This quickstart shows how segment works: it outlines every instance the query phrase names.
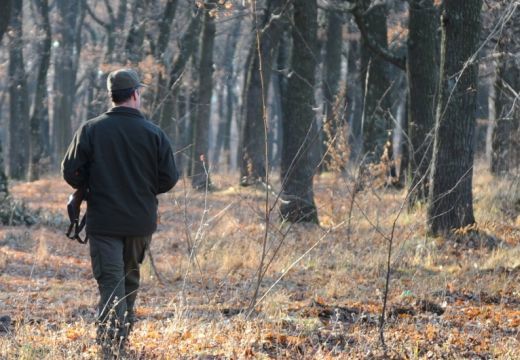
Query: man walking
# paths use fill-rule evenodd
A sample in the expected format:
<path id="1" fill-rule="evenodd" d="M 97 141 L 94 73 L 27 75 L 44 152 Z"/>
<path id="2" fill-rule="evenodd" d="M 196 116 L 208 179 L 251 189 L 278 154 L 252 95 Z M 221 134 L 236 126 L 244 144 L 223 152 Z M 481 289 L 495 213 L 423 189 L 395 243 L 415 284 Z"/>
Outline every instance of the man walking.
<path id="1" fill-rule="evenodd" d="M 109 74 L 106 84 L 114 107 L 105 113 L 84 123 L 76 132 L 62 163 L 62 173 L 64 178 L 73 188 L 86 190 L 88 212 L 86 229 L 89 240 L 93 274 L 98 284 L 99 294 L 97 339 L 105 351 L 119 351 L 136 319 L 134 306 L 140 279 L 139 269 L 157 223 L 157 203 L 156 195 L 170 190 L 179 179 L 170 142 L 164 132 L 145 118 L 140 111 L 142 85 L 136 72 L 131 69 L 120 69 Z"/>

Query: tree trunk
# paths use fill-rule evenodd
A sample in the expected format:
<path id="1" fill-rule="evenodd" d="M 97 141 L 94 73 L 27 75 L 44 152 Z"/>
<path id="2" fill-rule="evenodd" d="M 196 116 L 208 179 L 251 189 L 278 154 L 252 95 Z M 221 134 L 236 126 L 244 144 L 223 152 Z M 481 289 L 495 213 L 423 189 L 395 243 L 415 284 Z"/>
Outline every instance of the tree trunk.
<path id="1" fill-rule="evenodd" d="M 387 62 L 378 54 L 373 51 L 366 38 L 362 36 L 361 43 L 361 61 L 363 106 L 362 121 L 363 147 L 363 151 L 367 156 L 367 160 L 371 162 L 378 161 L 383 152 L 383 149 L 388 137 L 388 132 L 392 127 L 387 117 L 387 113 L 389 110 L 388 92 L 390 86 L 387 75 Z M 362 0 L 363 5 L 366 12 L 363 18 L 366 28 L 371 30 L 370 37 L 382 48 L 387 50 L 387 29 L 386 20 L 388 11 L 385 3 L 381 3 L 373 4 L 369 7 L 371 0 Z"/>
<path id="2" fill-rule="evenodd" d="M 1 43 L 4 34 L 9 24 L 11 16 L 12 0 L 4 0 L 2 6 L 2 11 L 0 14 L 0 41 Z"/>
<path id="3" fill-rule="evenodd" d="M 58 12 L 58 18 L 55 32 L 60 35 L 59 40 L 59 46 L 55 49 L 54 64 L 54 70 L 55 74 L 54 78 L 53 109 L 53 128 L 54 152 L 55 162 L 61 161 L 64 154 L 71 139 L 72 127 L 73 106 L 75 102 L 77 68 L 77 64 L 81 47 L 77 47 L 77 38 L 80 34 L 83 19 L 82 2 L 63 0 L 56 1 Z"/>
<path id="4" fill-rule="evenodd" d="M 439 25 L 438 12 L 434 5 L 432 0 L 412 0 L 410 3 L 407 69 L 408 75 L 409 116 L 408 129 L 410 159 L 409 166 L 409 189 L 410 193 L 408 205 L 411 209 L 417 202 L 427 201 L 429 186 L 429 172 L 433 148 L 433 130 L 435 122 L 436 96 L 438 85 L 438 61 L 437 30 Z"/>
<path id="5" fill-rule="evenodd" d="M 27 79 L 23 54 L 23 35 L 22 31 L 23 25 L 23 1 L 16 1 L 12 3 L 11 23 L 9 37 L 9 63 L 8 67 L 9 79 L 10 111 L 8 145 L 9 153 L 9 161 L 8 176 L 12 178 L 21 180 L 26 178 L 29 159 L 29 107 L 28 100 Z"/>
<path id="6" fill-rule="evenodd" d="M 427 219 L 429 232 L 433 234 L 438 234 L 474 223 L 472 191 L 473 157 L 473 141 L 475 126 L 475 112 L 478 75 L 477 49 L 480 32 L 480 16 L 482 0 L 469 0 L 462 2 L 458 0 L 445 0 L 442 21 L 440 81 L 440 91 L 436 119 L 433 159 Z"/>
<path id="7" fill-rule="evenodd" d="M 313 177 L 316 165 L 311 160 L 312 142 L 317 139 L 312 139 L 311 134 L 315 133 L 316 127 L 314 109 L 315 61 L 317 29 L 317 5 L 316 0 L 302 0 L 294 3 L 293 25 L 292 32 L 293 46 L 291 68 L 293 74 L 288 81 L 286 94 L 287 98 L 286 115 L 283 120 L 283 130 L 284 136 L 281 169 L 282 191 L 280 211 L 283 218 L 291 222 L 318 222 L 317 208 L 314 202 L 313 185 Z"/>
<path id="8" fill-rule="evenodd" d="M 194 125 L 194 150 L 192 158 L 192 184 L 193 188 L 202 190 L 211 185 L 209 173 L 209 162 L 208 158 L 209 138 L 209 123 L 211 112 L 211 102 L 213 83 L 212 79 L 213 71 L 213 50 L 216 30 L 215 21 L 210 10 L 215 5 L 213 2 L 208 4 L 204 16 L 204 24 L 202 38 L 199 70 L 200 76 L 199 80 L 198 103 L 196 121 Z"/>
<path id="9" fill-rule="evenodd" d="M 165 103 L 156 110 L 160 109 L 160 117 L 159 124 L 161 128 L 168 132 L 172 132 L 174 127 L 173 120 L 175 104 L 180 84 L 180 80 L 183 73 L 189 60 L 198 48 L 203 15 L 203 11 L 199 9 L 199 10 L 192 19 L 186 31 L 183 35 L 180 41 L 180 51 L 175 60 L 170 71 L 169 78 L 168 88 L 164 99 L 157 99 L 155 103 L 163 102 Z"/>
<path id="10" fill-rule="evenodd" d="M 236 96 L 234 90 L 234 85 L 236 81 L 234 61 L 228 61 L 235 58 L 236 48 L 240 33 L 241 23 L 241 18 L 237 18 L 227 38 L 225 48 L 226 55 L 225 56 L 226 61 L 222 65 L 224 69 L 224 84 L 221 96 L 222 112 L 218 125 L 218 129 L 215 150 L 213 160 L 213 165 L 218 166 L 220 161 L 220 156 L 221 150 L 223 150 L 225 162 L 229 170 L 230 164 L 230 136 L 231 126 L 236 100 Z"/>
<path id="11" fill-rule="evenodd" d="M 348 121 L 350 128 L 349 134 L 350 156 L 350 160 L 357 162 L 362 156 L 362 122 L 363 100 L 362 96 L 364 83 L 362 83 L 362 76 L 359 62 L 360 54 L 360 40 L 354 32 L 353 25 L 349 26 L 347 61 L 347 77 L 345 94 L 346 94 L 346 108 L 348 116 Z"/>
<path id="12" fill-rule="evenodd" d="M 10 21 L 11 14 L 12 0 L 6 0 L 3 6 L 3 10 L 0 14 L 0 44 L 4 34 L 8 26 Z M 4 159 L 3 154 L 2 143 L 0 139 L 0 197 L 4 197 L 8 195 L 8 184 L 7 177 L 4 170 Z"/>
<path id="13" fill-rule="evenodd" d="M 125 49 L 128 61 L 136 65 L 142 59 L 144 38 L 145 38 L 146 11 L 149 4 L 149 0 L 136 0 L 133 7 L 133 16 L 131 26 L 126 40 Z"/>
<path id="14" fill-rule="evenodd" d="M 243 187 L 260 182 L 265 182 L 268 170 L 266 165 L 267 159 L 266 139 L 268 126 L 267 107 L 267 99 L 272 65 L 281 33 L 281 19 L 280 12 L 285 3 L 281 0 L 269 0 L 267 10 L 261 24 L 257 25 L 259 29 L 254 32 L 252 44 L 250 51 L 252 61 L 248 64 L 245 94 L 243 132 L 241 137 L 240 182 Z"/>
<path id="15" fill-rule="evenodd" d="M 29 181 L 39 180 L 40 175 L 40 161 L 44 152 L 44 138 L 48 136 L 44 131 L 48 131 L 48 125 L 49 119 L 48 108 L 47 75 L 50 63 L 51 51 L 51 27 L 49 17 L 49 11 L 48 0 L 38 0 L 38 9 L 43 21 L 43 27 L 45 34 L 42 44 L 41 53 L 41 61 L 38 74 L 32 115 L 30 121 L 30 132 L 31 136 L 30 147 Z"/>
<path id="16" fill-rule="evenodd" d="M 159 36 L 156 49 L 155 56 L 161 67 L 158 73 L 157 85 L 155 89 L 155 94 L 154 103 L 152 107 L 153 111 L 156 115 L 154 121 L 159 122 L 164 97 L 168 90 L 167 87 L 166 65 L 165 52 L 167 48 L 170 37 L 171 29 L 171 25 L 175 16 L 178 0 L 168 0 L 164 10 L 164 14 L 159 25 Z"/>
<path id="17" fill-rule="evenodd" d="M 518 50 L 514 48 L 514 39 L 517 33 L 513 32 L 520 26 L 520 15 L 515 15 L 508 24 L 505 25 L 504 30 L 498 44 L 499 58 L 497 62 L 495 86 L 495 97 L 494 106 L 496 115 L 492 138 L 492 149 L 491 172 L 496 175 L 501 175 L 509 172 L 520 165 L 520 104 L 517 95 L 520 91 L 520 65 L 517 58 L 513 54 Z"/>
<path id="18" fill-rule="evenodd" d="M 323 81 L 324 107 L 324 116 L 322 153 L 325 153 L 335 140 L 337 129 L 341 119 L 336 106 L 339 84 L 341 76 L 341 68 L 342 46 L 343 42 L 342 35 L 342 20 L 339 14 L 330 10 L 327 15 L 327 38 L 325 46 L 324 83 Z M 330 170 L 331 158 L 330 154 L 325 154 L 323 170 Z"/>

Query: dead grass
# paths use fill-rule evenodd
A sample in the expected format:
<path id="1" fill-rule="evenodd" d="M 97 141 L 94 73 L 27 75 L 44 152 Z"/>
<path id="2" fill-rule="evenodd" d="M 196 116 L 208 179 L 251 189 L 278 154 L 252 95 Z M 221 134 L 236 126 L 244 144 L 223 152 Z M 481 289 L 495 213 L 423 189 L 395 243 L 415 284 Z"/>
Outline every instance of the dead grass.
<path id="1" fill-rule="evenodd" d="M 384 284 L 387 243 L 385 239 L 405 197 L 404 191 L 367 188 L 357 195 L 350 230 L 346 227 L 349 210 L 351 182 L 327 173 L 315 180 L 315 193 L 322 226 L 280 224 L 275 211 L 269 228 L 268 259 L 280 248 L 266 273 L 260 294 L 270 290 L 249 319 L 244 314 L 253 292 L 265 228 L 262 218 L 264 192 L 250 188 L 243 189 L 235 185 L 236 176 L 215 175 L 220 190 L 205 195 L 179 185 L 174 191 L 160 197 L 161 222 L 152 242 L 152 251 L 157 268 L 166 283 L 159 284 L 149 263 L 143 266 L 143 279 L 138 308 L 139 322 L 131 339 L 131 359 L 172 359 L 185 358 L 216 359 L 266 358 L 319 359 L 384 358 L 378 336 L 378 323 Z M 479 226 L 460 235 L 458 239 L 473 236 L 473 246 L 450 239 L 430 238 L 425 235 L 425 208 L 402 214 L 397 223 L 389 303 L 390 309 L 385 332 L 390 358 L 450 358 L 511 359 L 520 358 L 520 287 L 519 282 L 520 232 L 507 206 L 508 179 L 493 179 L 480 163 L 475 175 L 475 211 Z M 4 227 L 0 229 L 0 316 L 8 315 L 14 320 L 9 333 L 0 333 L 0 359 L 94 359 L 99 355 L 94 340 L 94 307 L 97 301 L 97 287 L 91 275 L 88 248 L 64 238 L 64 205 L 70 189 L 55 176 L 32 183 L 15 183 L 11 190 L 15 198 L 23 200 L 33 209 L 41 208 L 46 220 L 32 227 Z M 484 246 L 480 239 L 494 238 L 493 247 Z M 426 302 L 436 305 L 443 313 L 435 313 Z M 298 263 L 293 262 L 314 246 Z"/>

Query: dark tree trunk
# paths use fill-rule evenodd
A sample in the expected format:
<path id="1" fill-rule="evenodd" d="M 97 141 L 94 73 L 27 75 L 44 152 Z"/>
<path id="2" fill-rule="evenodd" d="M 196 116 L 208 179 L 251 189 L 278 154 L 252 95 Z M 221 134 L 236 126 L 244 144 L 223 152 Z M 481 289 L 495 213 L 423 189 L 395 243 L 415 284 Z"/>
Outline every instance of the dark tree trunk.
<path id="1" fill-rule="evenodd" d="M 248 64 L 244 108 L 243 132 L 241 137 L 240 180 L 242 187 L 266 181 L 267 171 L 267 158 L 266 139 L 268 126 L 267 107 L 267 99 L 272 65 L 281 33 L 281 22 L 280 11 L 285 3 L 280 0 L 269 0 L 267 10 L 258 30 L 255 31 L 250 52 L 252 61 Z"/>
<path id="2" fill-rule="evenodd" d="M 44 131 L 48 131 L 49 116 L 48 111 L 47 76 L 50 63 L 51 51 L 51 27 L 49 17 L 49 11 L 48 0 L 38 0 L 38 8 L 42 21 L 42 26 L 45 36 L 42 42 L 41 51 L 41 62 L 39 67 L 32 115 L 30 121 L 30 132 L 31 136 L 30 147 L 29 181 L 33 181 L 39 179 L 41 170 L 40 167 L 40 162 L 42 155 L 46 153 L 45 149 L 44 140 L 49 134 Z"/>
<path id="3" fill-rule="evenodd" d="M 11 16 L 11 12 L 12 4 L 13 0 L 6 0 L 2 2 L 2 10 L 0 13 L 0 41 L 1 43 L 4 34 L 9 24 Z"/>
<path id="4" fill-rule="evenodd" d="M 81 46 L 78 47 L 77 37 L 80 35 L 83 18 L 83 3 L 79 1 L 57 0 L 58 19 L 56 25 L 55 33 L 59 35 L 59 47 L 56 47 L 54 59 L 54 69 L 55 73 L 54 77 L 53 112 L 53 130 L 54 152 L 55 162 L 60 161 L 66 150 L 71 138 L 72 127 L 71 127 L 76 88 L 77 64 L 80 53 Z"/>
<path id="5" fill-rule="evenodd" d="M 410 159 L 409 132 L 409 97 L 410 97 L 408 93 L 404 107 L 404 111 L 405 113 L 400 120 L 401 121 L 402 135 L 401 141 L 399 145 L 400 147 L 400 153 L 401 157 L 399 171 L 399 178 L 398 183 L 402 188 L 406 185 L 409 180 L 408 172 Z M 428 177 L 425 181 L 429 181 Z"/>
<path id="6" fill-rule="evenodd" d="M 159 25 L 159 36 L 156 48 L 155 57 L 161 66 L 162 69 L 158 72 L 158 76 L 153 108 L 153 113 L 157 115 L 154 120 L 158 122 L 162 108 L 163 100 L 167 91 L 166 60 L 164 56 L 169 42 L 171 30 L 171 25 L 175 16 L 178 0 L 168 0 L 164 10 L 163 16 Z"/>
<path id="7" fill-rule="evenodd" d="M 142 58 L 143 50 L 143 45 L 145 37 L 146 11 L 149 4 L 149 0 L 136 0 L 133 7 L 133 14 L 131 26 L 126 40 L 125 49 L 128 61 L 135 64 L 139 62 Z"/>
<path id="8" fill-rule="evenodd" d="M 124 52 L 122 50 L 124 43 L 124 30 L 127 12 L 127 0 L 120 0 L 116 14 L 108 1 L 104 1 L 108 18 L 106 21 L 99 19 L 87 4 L 86 10 L 94 21 L 100 25 L 105 29 L 106 37 L 106 47 L 104 55 L 104 61 L 107 65 L 119 62 Z M 88 94 L 89 99 L 88 103 L 87 118 L 91 118 L 98 115 L 106 106 L 106 94 L 105 85 L 108 72 L 104 71 L 99 74 L 99 64 L 93 63 L 87 71 L 89 72 L 88 79 L 90 83 Z"/>
<path id="9" fill-rule="evenodd" d="M 341 117 L 337 110 L 336 102 L 340 99 L 337 99 L 339 84 L 341 76 L 341 66 L 342 46 L 343 42 L 342 35 L 342 20 L 339 14 L 330 10 L 327 15 L 327 39 L 325 47 L 324 82 L 323 80 L 324 110 L 323 141 L 323 152 L 325 153 L 335 140 L 336 133 Z M 324 170 L 329 170 L 331 159 L 330 154 L 326 154 L 324 160 Z"/>
<path id="10" fill-rule="evenodd" d="M 283 130 L 284 136 L 281 168 L 282 192 L 280 211 L 283 218 L 291 222 L 318 222 L 318 216 L 313 193 L 313 177 L 316 165 L 311 160 L 312 143 L 316 140 L 311 137 L 316 131 L 315 115 L 313 110 L 314 100 L 316 39 L 317 25 L 317 5 L 316 0 L 302 0 L 294 3 L 294 9 L 292 35 L 293 45 L 291 69 L 295 75 L 291 76 L 288 81 L 286 94 L 287 100 L 283 122 Z"/>
<path id="11" fill-rule="evenodd" d="M 209 162 L 208 158 L 209 138 L 209 123 L 211 112 L 211 101 L 213 85 L 212 77 L 213 73 L 213 50 L 216 30 L 215 19 L 209 10 L 216 4 L 210 3 L 205 11 L 204 18 L 204 22 L 201 45 L 201 49 L 199 71 L 200 75 L 199 79 L 198 102 L 196 121 L 194 124 L 194 134 L 193 141 L 194 151 L 192 157 L 192 186 L 196 189 L 206 189 L 211 183 L 209 173 Z"/>
<path id="12" fill-rule="evenodd" d="M 220 160 L 220 154 L 222 149 L 224 154 L 224 161 L 229 171 L 231 157 L 230 156 L 230 135 L 236 97 L 234 89 L 234 85 L 236 80 L 234 62 L 228 59 L 235 59 L 236 46 L 240 34 L 241 18 L 237 18 L 227 38 L 225 48 L 225 59 L 227 59 L 222 66 L 224 69 L 224 85 L 220 95 L 221 109 L 221 114 L 218 125 L 218 129 L 214 154 L 213 159 L 213 164 L 218 167 Z"/>
<path id="13" fill-rule="evenodd" d="M 161 113 L 159 123 L 160 127 L 169 133 L 173 133 L 173 119 L 176 99 L 182 75 L 188 62 L 199 46 L 199 41 L 203 15 L 203 11 L 199 10 L 192 19 L 186 31 L 183 35 L 180 41 L 180 50 L 170 70 L 168 88 L 164 99 L 156 99 L 157 104 L 164 102 L 165 103 L 154 110 Z"/>
<path id="14" fill-rule="evenodd" d="M 178 1 L 179 0 L 167 0 L 167 2 L 164 10 L 164 14 L 159 25 L 159 37 L 157 43 L 156 54 L 156 58 L 161 59 L 164 64 L 163 57 L 169 42 L 171 30 L 171 25 L 175 17 Z"/>
<path id="15" fill-rule="evenodd" d="M 9 24 L 11 15 L 11 11 L 12 1 L 10 0 L 6 0 L 3 6 L 3 10 L 0 14 L 0 44 L 4 34 Z M 0 197 L 4 197 L 8 195 L 8 184 L 7 177 L 4 171 L 4 163 L 2 143 L 0 139 Z"/>
<path id="16" fill-rule="evenodd" d="M 429 176 L 433 147 L 433 130 L 435 122 L 436 94 L 438 87 L 438 61 L 437 30 L 439 26 L 438 12 L 432 0 L 410 0 L 408 48 L 408 63 L 407 61 L 409 106 L 408 115 L 408 129 L 410 160 L 409 207 L 413 207 L 418 202 L 427 201 L 429 186 Z"/>
<path id="17" fill-rule="evenodd" d="M 350 126 L 349 136 L 350 152 L 350 159 L 354 161 L 359 161 L 362 155 L 362 115 L 363 107 L 362 88 L 364 85 L 361 80 L 362 75 L 358 59 L 360 58 L 360 41 L 354 32 L 353 26 L 349 26 L 349 35 L 347 58 L 347 66 L 346 97 L 346 108 L 348 116 L 348 122 Z"/>
<path id="18" fill-rule="evenodd" d="M 11 23 L 9 37 L 9 63 L 8 67 L 9 79 L 10 110 L 8 143 L 9 153 L 9 159 L 8 176 L 14 179 L 26 179 L 29 157 L 29 107 L 28 100 L 27 79 L 23 54 L 23 32 L 22 34 L 23 5 L 23 1 L 16 1 L 12 3 Z"/>
<path id="19" fill-rule="evenodd" d="M 388 131 L 391 131 L 392 126 L 388 119 L 387 114 L 389 108 L 388 93 L 390 85 L 387 75 L 387 63 L 378 53 L 374 52 L 366 37 L 362 37 L 361 42 L 361 61 L 363 108 L 362 119 L 363 151 L 367 156 L 367 160 L 373 162 L 379 160 L 388 137 Z M 387 50 L 387 29 L 386 20 L 388 11 L 384 3 L 371 4 L 369 11 L 365 13 L 362 20 L 367 29 L 370 29 L 371 40 L 375 41 L 382 49 Z M 362 0 L 365 11 L 369 8 L 371 0 Z"/>
<path id="20" fill-rule="evenodd" d="M 495 124 L 492 137 L 492 145 L 491 172 L 496 175 L 506 174 L 520 165 L 520 105 L 519 100 L 516 96 L 520 91 L 520 69 L 518 66 L 518 60 L 515 61 L 515 38 L 516 34 L 514 30 L 518 30 L 520 23 L 520 15 L 515 15 L 505 27 L 498 44 L 499 58 L 497 62 L 495 86 L 495 99 L 494 103 L 495 111 Z"/>
<path id="21" fill-rule="evenodd" d="M 462 2 L 458 0 L 446 0 L 441 21 L 442 25 L 440 80 L 440 91 L 436 117 L 435 136 L 427 220 L 430 233 L 438 234 L 474 223 L 472 191 L 473 157 L 473 141 L 475 126 L 475 112 L 478 75 L 477 49 L 480 32 L 480 16 L 482 0 L 469 0 Z"/>

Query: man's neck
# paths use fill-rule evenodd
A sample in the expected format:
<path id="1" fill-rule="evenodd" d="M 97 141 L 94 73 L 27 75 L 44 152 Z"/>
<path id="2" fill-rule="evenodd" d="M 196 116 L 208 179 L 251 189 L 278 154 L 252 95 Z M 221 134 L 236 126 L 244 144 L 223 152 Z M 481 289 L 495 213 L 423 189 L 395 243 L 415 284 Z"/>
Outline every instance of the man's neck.
<path id="1" fill-rule="evenodd" d="M 115 104 L 117 103 L 112 102 L 112 106 L 115 107 L 125 107 L 132 108 L 138 110 L 140 110 L 135 103 L 136 102 L 130 101 L 126 101 L 126 102 Z"/>

